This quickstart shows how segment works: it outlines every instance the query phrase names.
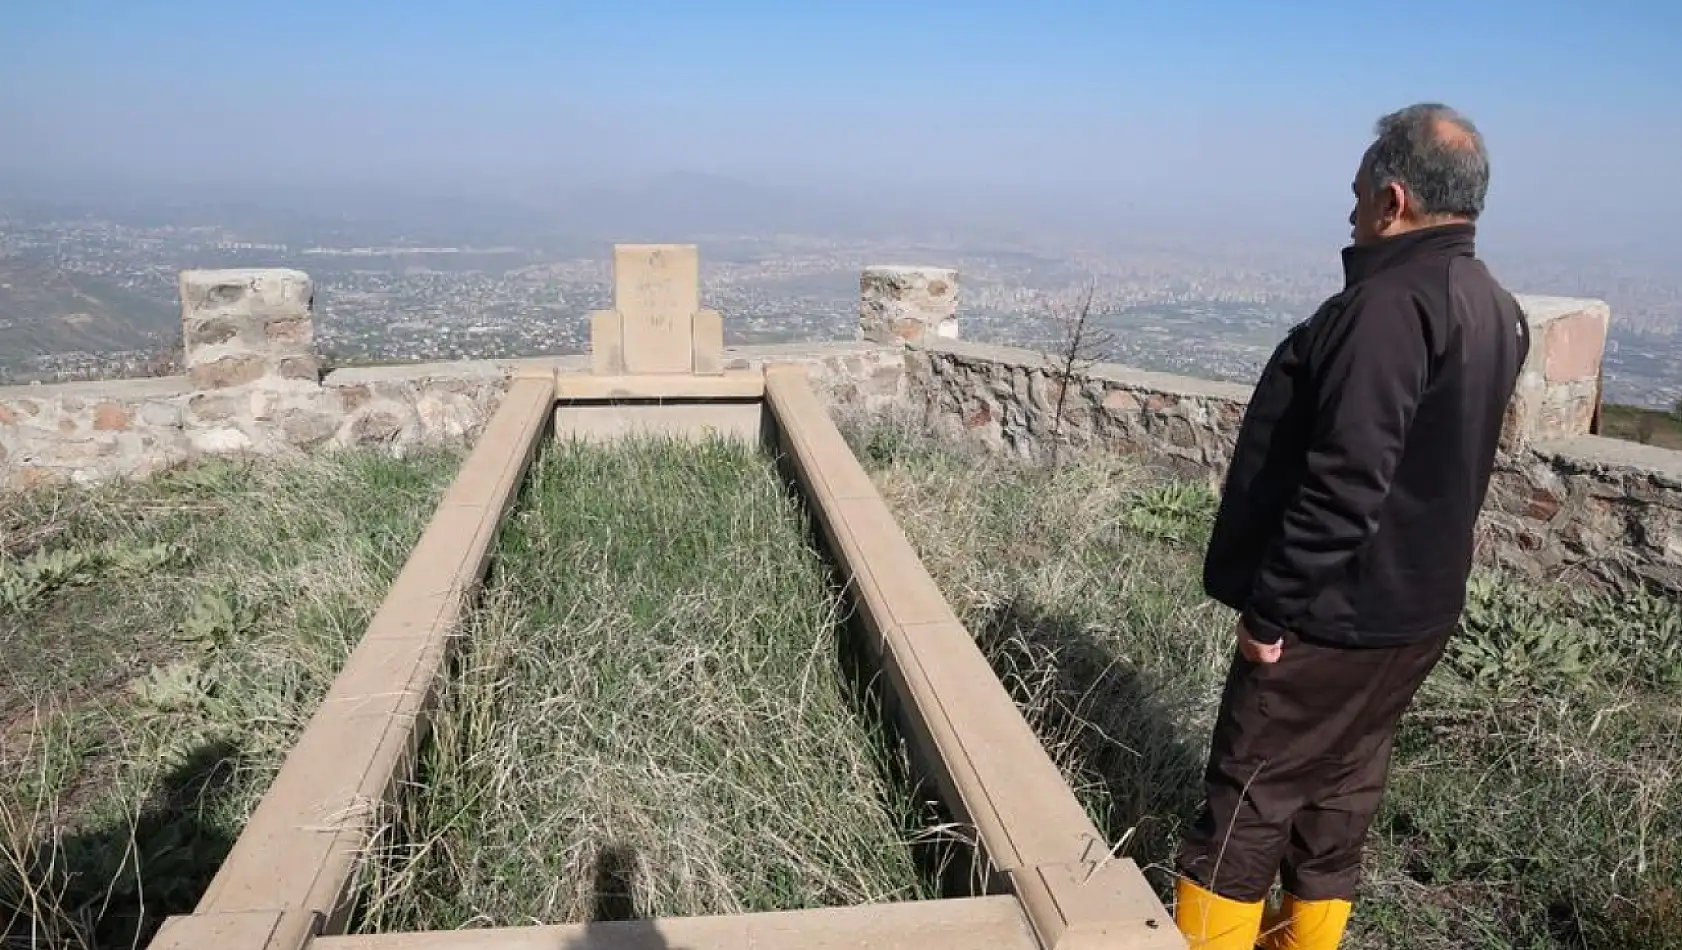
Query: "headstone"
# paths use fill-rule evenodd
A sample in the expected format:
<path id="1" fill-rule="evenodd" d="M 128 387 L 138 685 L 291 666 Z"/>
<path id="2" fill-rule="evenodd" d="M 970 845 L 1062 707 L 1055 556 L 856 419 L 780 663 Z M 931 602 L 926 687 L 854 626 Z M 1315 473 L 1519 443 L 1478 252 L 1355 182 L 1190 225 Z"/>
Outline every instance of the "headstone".
<path id="1" fill-rule="evenodd" d="M 592 369 L 597 375 L 718 374 L 723 372 L 722 320 L 718 312 L 700 309 L 698 250 L 694 244 L 619 244 L 614 248 L 614 309 L 591 314 Z"/>

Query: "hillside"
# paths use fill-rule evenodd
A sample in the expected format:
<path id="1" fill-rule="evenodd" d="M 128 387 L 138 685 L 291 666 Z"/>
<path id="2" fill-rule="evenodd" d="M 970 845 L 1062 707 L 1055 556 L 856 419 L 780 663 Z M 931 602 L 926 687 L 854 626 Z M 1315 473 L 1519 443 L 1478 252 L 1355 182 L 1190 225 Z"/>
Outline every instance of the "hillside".
<path id="1" fill-rule="evenodd" d="M 104 278 L 25 258 L 0 256 L 0 364 L 11 363 L 36 355 L 69 352 L 111 352 L 155 347 L 179 335 L 179 312 L 155 299 L 126 289 Z"/>

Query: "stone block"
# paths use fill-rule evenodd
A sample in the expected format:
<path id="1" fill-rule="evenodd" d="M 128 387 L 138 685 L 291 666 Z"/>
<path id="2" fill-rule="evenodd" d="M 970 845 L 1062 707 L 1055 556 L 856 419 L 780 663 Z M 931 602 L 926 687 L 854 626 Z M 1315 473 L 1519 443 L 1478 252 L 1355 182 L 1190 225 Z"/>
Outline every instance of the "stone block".
<path id="1" fill-rule="evenodd" d="M 98 431 L 106 431 L 115 432 L 127 430 L 133 418 L 133 412 L 130 408 L 114 403 L 107 403 L 100 404 L 94 411 L 93 428 Z"/>
<path id="2" fill-rule="evenodd" d="M 598 375 L 623 375 L 627 372 L 623 356 L 622 320 L 616 311 L 592 311 L 590 318 L 592 372 Z"/>
<path id="3" fill-rule="evenodd" d="M 693 371 L 694 315 L 700 309 L 698 249 L 693 245 L 619 244 L 614 249 L 614 306 L 621 319 L 622 357 L 628 374 L 689 373 Z"/>
<path id="4" fill-rule="evenodd" d="M 860 331 L 863 339 L 875 343 L 922 342 L 932 338 L 957 339 L 958 272 L 951 268 L 877 265 L 865 268 L 860 278 Z"/>
<path id="5" fill-rule="evenodd" d="M 1590 433 L 1599 404 L 1601 367 L 1610 319 L 1610 308 L 1600 300 L 1535 296 L 1517 296 L 1531 333 L 1529 352 L 1506 416 L 1501 443 L 1504 451 L 1514 454 L 1530 444 L 1575 438 Z"/>
<path id="6" fill-rule="evenodd" d="M 697 310 L 693 318 L 693 339 L 692 343 L 693 361 L 692 371 L 697 374 L 718 375 L 724 372 L 722 315 L 718 310 Z"/>
<path id="7" fill-rule="evenodd" d="M 301 270 L 275 269 L 186 270 L 179 275 L 186 363 L 190 381 L 201 390 L 224 389 L 248 385 L 268 377 L 315 382 L 319 375 L 319 364 L 314 349 L 313 315 L 313 284 Z"/>

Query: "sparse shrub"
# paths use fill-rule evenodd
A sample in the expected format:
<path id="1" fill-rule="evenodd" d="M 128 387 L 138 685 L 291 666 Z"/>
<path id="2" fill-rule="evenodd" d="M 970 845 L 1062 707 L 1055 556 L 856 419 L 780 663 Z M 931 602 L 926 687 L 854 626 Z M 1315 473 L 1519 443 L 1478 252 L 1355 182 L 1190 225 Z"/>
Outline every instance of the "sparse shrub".
<path id="1" fill-rule="evenodd" d="M 206 462 L 144 482 L 44 489 L 11 496 L 0 518 L 6 537 L 0 564 L 0 639 L 7 653 L 0 675 L 0 946 L 101 950 L 142 948 L 165 915 L 189 912 L 396 573 L 460 456 L 429 452 L 403 461 L 352 452 L 306 459 Z"/>

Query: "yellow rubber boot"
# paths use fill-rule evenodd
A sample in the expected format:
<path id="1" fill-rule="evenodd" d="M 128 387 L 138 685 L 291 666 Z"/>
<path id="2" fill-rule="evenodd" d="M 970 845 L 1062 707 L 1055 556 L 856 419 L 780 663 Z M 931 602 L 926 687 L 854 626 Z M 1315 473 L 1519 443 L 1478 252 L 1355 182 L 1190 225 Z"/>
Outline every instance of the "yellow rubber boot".
<path id="1" fill-rule="evenodd" d="M 1261 946 L 1265 950 L 1337 950 L 1352 912 L 1352 902 L 1345 900 L 1307 901 L 1297 899 L 1288 893 L 1284 896 L 1279 924 L 1271 924 L 1263 934 Z"/>
<path id="2" fill-rule="evenodd" d="M 1182 877 L 1176 881 L 1175 924 L 1188 943 L 1190 950 L 1254 950 L 1260 931 L 1264 902 L 1244 903 L 1221 897 Z"/>

